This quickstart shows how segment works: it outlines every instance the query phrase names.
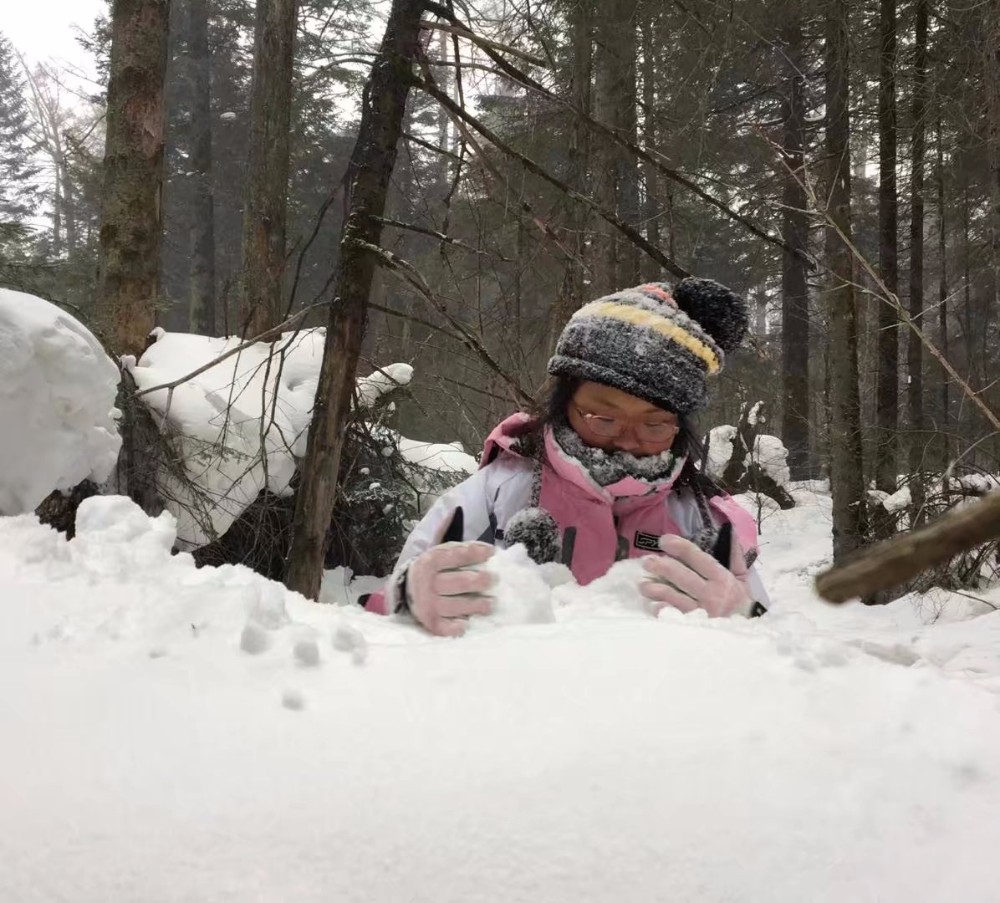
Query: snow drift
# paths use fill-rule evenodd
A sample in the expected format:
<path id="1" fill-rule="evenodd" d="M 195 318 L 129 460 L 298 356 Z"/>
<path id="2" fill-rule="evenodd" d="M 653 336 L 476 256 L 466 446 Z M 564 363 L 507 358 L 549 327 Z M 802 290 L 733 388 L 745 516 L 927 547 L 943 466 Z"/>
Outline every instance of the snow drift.
<path id="1" fill-rule="evenodd" d="M 10 515 L 34 510 L 52 491 L 69 489 L 86 479 L 103 482 L 114 468 L 121 442 L 117 431 L 115 401 L 120 372 L 88 329 L 69 314 L 50 303 L 32 295 L 0 288 L 0 514 Z"/>

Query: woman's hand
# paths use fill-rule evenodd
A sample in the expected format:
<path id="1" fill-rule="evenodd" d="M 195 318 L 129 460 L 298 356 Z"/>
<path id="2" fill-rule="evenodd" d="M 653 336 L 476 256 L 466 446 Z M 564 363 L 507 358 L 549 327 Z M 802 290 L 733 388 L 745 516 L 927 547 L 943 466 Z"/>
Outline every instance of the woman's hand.
<path id="1" fill-rule="evenodd" d="M 486 594 L 493 584 L 493 575 L 475 567 L 486 562 L 494 554 L 494 547 L 483 542 L 447 542 L 431 548 L 419 555 L 410 565 L 406 573 L 406 596 L 412 616 L 432 634 L 451 637 L 461 636 L 467 628 L 467 616 L 477 614 L 490 614 L 493 599 Z"/>
<path id="2" fill-rule="evenodd" d="M 705 610 L 710 617 L 725 617 L 738 612 L 748 613 L 753 603 L 747 583 L 747 569 L 742 551 L 733 538 L 729 570 L 686 538 L 673 535 L 660 536 L 659 543 L 663 555 L 644 558 L 643 563 L 648 576 L 640 585 L 641 594 L 647 599 L 654 614 L 669 606 L 686 613 L 699 608 Z"/>

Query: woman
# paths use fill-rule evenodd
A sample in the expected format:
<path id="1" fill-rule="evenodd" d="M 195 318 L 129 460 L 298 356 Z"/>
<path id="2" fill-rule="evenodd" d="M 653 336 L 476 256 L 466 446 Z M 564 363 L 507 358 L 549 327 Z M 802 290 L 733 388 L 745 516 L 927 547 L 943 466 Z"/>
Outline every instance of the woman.
<path id="1" fill-rule="evenodd" d="M 499 548 L 523 542 L 535 562 L 560 561 L 569 566 L 579 583 L 590 583 L 623 557 L 644 557 L 645 577 L 637 587 L 655 614 L 668 605 L 685 612 L 700 608 L 712 616 L 761 614 L 766 596 L 751 563 L 756 556 L 756 525 L 754 519 L 696 470 L 692 460 L 699 444 L 688 417 L 707 403 L 707 377 L 722 371 L 725 354 L 739 347 L 748 326 L 744 301 L 716 282 L 688 277 L 673 288 L 653 282 L 598 299 L 577 311 L 564 329 L 548 367 L 553 383 L 547 406 L 537 418 L 518 413 L 501 423 L 487 440 L 478 472 L 442 496 L 413 531 L 384 590 L 368 600 L 368 609 L 385 613 L 407 609 L 429 632 L 446 637 L 462 635 L 469 615 L 489 613 L 491 574 L 478 568 Z"/>

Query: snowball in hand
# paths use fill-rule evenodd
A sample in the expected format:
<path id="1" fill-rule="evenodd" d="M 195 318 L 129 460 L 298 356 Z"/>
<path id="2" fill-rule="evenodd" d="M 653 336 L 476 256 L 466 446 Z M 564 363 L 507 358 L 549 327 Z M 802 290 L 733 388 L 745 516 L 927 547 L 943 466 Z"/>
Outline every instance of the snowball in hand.
<path id="1" fill-rule="evenodd" d="M 551 599 L 551 588 L 539 566 L 532 561 L 523 545 L 516 545 L 511 548 L 498 550 L 482 567 L 495 577 L 490 592 L 494 599 L 490 615 L 470 617 L 470 628 L 479 625 L 505 625 L 531 623 L 547 623 L 556 620 Z"/>

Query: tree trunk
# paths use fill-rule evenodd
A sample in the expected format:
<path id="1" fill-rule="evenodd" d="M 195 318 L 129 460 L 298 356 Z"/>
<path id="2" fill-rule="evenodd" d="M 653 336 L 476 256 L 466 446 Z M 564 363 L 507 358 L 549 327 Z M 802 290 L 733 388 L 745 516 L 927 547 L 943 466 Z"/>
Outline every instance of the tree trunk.
<path id="1" fill-rule="evenodd" d="M 108 92 L 107 125 L 95 318 L 96 325 L 115 352 L 139 354 L 155 321 L 161 234 L 161 203 L 164 142 L 163 86 L 166 71 L 169 0 L 114 0 L 111 16 L 112 39 Z"/>
<path id="2" fill-rule="evenodd" d="M 948 317 L 948 294 L 945 189 L 942 121 L 939 108 L 937 122 L 936 173 L 938 216 L 939 288 L 939 346 L 944 358 L 950 360 Z M 940 424 L 942 451 L 942 471 L 948 466 L 951 456 L 949 382 L 947 376 L 942 376 L 940 388 L 941 409 Z"/>
<path id="3" fill-rule="evenodd" d="M 242 232 L 242 265 L 239 324 L 245 334 L 254 336 L 284 320 L 283 281 L 286 253 L 287 198 L 289 175 L 291 111 L 295 37 L 297 22 L 297 0 L 257 0 L 249 144 Z"/>
<path id="4" fill-rule="evenodd" d="M 995 2 L 987 2 L 981 7 L 983 16 L 982 33 L 982 47 L 983 79 L 986 97 L 987 150 L 989 170 L 989 220 L 993 282 L 993 309 L 995 317 L 1000 311 L 1000 10 Z"/>
<path id="5" fill-rule="evenodd" d="M 588 250 L 590 214 L 583 205 L 569 198 L 567 205 L 566 240 L 574 258 L 566 262 L 562 283 L 557 299 L 550 312 L 548 349 L 554 349 L 564 325 L 575 310 L 581 306 L 584 300 L 586 265 L 592 258 Z M 579 0 L 570 9 L 570 24 L 573 55 L 571 95 L 573 107 L 589 117 L 592 112 L 593 42 L 593 10 L 591 0 Z M 569 137 L 567 184 L 582 195 L 590 195 L 588 174 L 591 163 L 592 145 L 589 126 L 580 117 L 575 117 Z"/>
<path id="6" fill-rule="evenodd" d="M 781 30 L 786 68 L 786 92 L 782 100 L 783 143 L 781 180 L 783 184 L 783 238 L 790 247 L 799 253 L 784 252 L 782 259 L 782 386 L 783 392 L 782 423 L 783 441 L 789 452 L 788 460 L 791 479 L 800 480 L 812 477 L 810 461 L 809 378 L 810 363 L 809 326 L 809 303 L 805 254 L 808 240 L 807 198 L 804 186 L 804 107 L 803 38 L 800 20 L 794 19 Z"/>
<path id="7" fill-rule="evenodd" d="M 909 298 L 909 314 L 912 321 L 922 330 L 928 326 L 923 319 L 924 308 L 923 291 L 924 269 L 924 200 L 925 180 L 924 176 L 927 103 L 927 56 L 928 0 L 916 0 L 912 139 Z M 910 471 L 911 490 L 917 526 L 923 498 L 921 472 L 926 468 L 923 399 L 923 346 L 917 335 L 910 330 L 908 344 L 908 403 L 910 438 L 908 467 Z"/>
<path id="8" fill-rule="evenodd" d="M 423 0 L 393 0 L 385 33 L 367 85 L 359 132 L 345 181 L 345 196 L 351 202 L 341 235 L 340 260 L 330 295 L 336 301 L 331 305 L 323 357 L 296 506 L 286 586 L 312 599 L 318 598 L 322 578 L 326 540 L 335 501 L 342 448 L 361 345 L 364 337 L 368 300 L 378 256 L 370 247 L 379 245 L 389 182 L 395 161 L 408 93 L 413 82 L 412 63 L 418 52 Z"/>
<path id="9" fill-rule="evenodd" d="M 826 83 L 825 87 L 828 220 L 826 231 L 825 254 L 830 277 L 827 293 L 829 340 L 831 481 L 834 561 L 838 563 L 862 544 L 865 529 L 865 516 L 858 374 L 857 314 L 851 250 L 847 243 L 852 241 L 851 218 L 849 15 L 849 0 L 830 0 L 826 14 Z"/>
<path id="10" fill-rule="evenodd" d="M 879 100 L 878 117 L 879 139 L 879 271 L 887 290 L 898 297 L 898 230 L 896 81 L 897 40 L 896 0 L 881 0 L 879 35 Z M 876 435 L 874 471 L 877 488 L 891 494 L 897 490 L 898 462 L 899 398 L 899 339 L 898 316 L 894 308 L 884 300 L 877 300 L 878 312 L 876 411 L 877 431 Z M 887 533 L 890 528 L 889 519 L 885 518 L 880 532 Z"/>
<path id="11" fill-rule="evenodd" d="M 657 50 L 656 29 L 659 3 L 644 3 L 642 7 L 642 86 L 643 108 L 643 146 L 654 153 L 658 148 L 656 117 L 655 113 L 656 95 L 655 87 L 656 79 Z M 658 247 L 660 243 L 660 215 L 659 198 L 660 188 L 657 168 L 648 162 L 643 167 L 643 180 L 645 191 L 644 217 L 646 225 L 646 237 L 651 244 Z M 646 281 L 656 281 L 662 278 L 661 269 L 656 261 L 645 255 L 641 263 L 641 278 Z"/>
<path id="12" fill-rule="evenodd" d="M 189 0 L 188 67 L 190 106 L 190 150 L 189 165 L 194 174 L 194 194 L 192 199 L 190 245 L 191 259 L 189 309 L 190 328 L 194 332 L 206 335 L 215 335 L 217 330 L 215 302 L 215 254 L 211 101 L 211 63 L 208 39 L 208 0 Z"/>
<path id="13" fill-rule="evenodd" d="M 637 34 L 639 0 L 626 0 L 621 5 L 621 36 L 619 62 L 621 68 L 620 87 L 620 104 L 618 110 L 618 128 L 622 136 L 633 146 L 638 145 L 637 71 L 638 55 Z M 623 221 L 638 229 L 641 223 L 639 176 L 638 160 L 632 152 L 619 146 L 617 150 L 616 181 L 616 207 Z M 639 247 L 619 237 L 617 260 L 617 287 L 637 285 L 641 280 Z"/>
<path id="14" fill-rule="evenodd" d="M 595 118 L 633 144 L 636 143 L 637 125 L 636 24 L 637 0 L 612 0 L 601 7 L 600 26 L 596 33 L 594 63 L 595 94 L 594 99 Z M 595 139 L 595 196 L 602 207 L 615 213 L 630 226 L 638 225 L 638 162 L 632 153 L 610 138 L 603 135 Z M 603 294 L 639 282 L 639 254 L 637 249 L 621 237 L 615 228 L 605 223 L 601 226 L 598 253 L 594 255 L 594 293 Z"/>

